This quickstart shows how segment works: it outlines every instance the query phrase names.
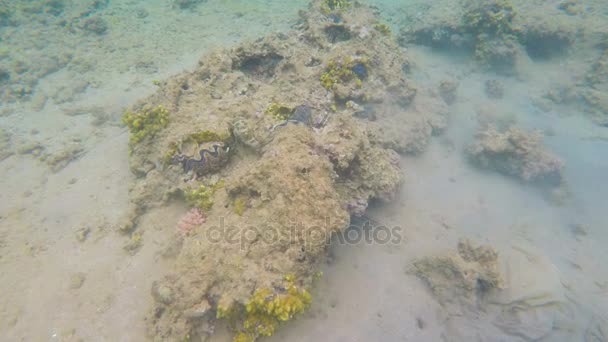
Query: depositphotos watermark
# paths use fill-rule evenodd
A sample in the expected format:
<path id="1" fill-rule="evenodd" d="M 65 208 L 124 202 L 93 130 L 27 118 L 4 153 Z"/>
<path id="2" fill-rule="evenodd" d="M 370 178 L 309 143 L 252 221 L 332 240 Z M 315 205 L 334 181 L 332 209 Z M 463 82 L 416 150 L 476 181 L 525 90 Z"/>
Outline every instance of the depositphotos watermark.
<path id="1" fill-rule="evenodd" d="M 299 244 L 304 248 L 313 247 L 317 248 L 322 244 L 336 244 L 345 245 L 368 244 L 386 245 L 391 244 L 399 244 L 403 241 L 402 228 L 398 226 L 389 227 L 363 218 L 354 219 L 346 229 L 338 232 L 332 229 L 332 219 L 327 217 L 318 225 L 307 224 L 300 222 L 291 222 L 286 226 L 278 228 L 276 224 L 270 225 L 260 225 L 232 226 L 226 223 L 222 216 L 217 224 L 207 224 L 202 232 L 203 238 L 212 243 L 229 244 L 239 244 L 242 249 L 254 243 L 270 245 L 283 245 L 287 243 Z"/>

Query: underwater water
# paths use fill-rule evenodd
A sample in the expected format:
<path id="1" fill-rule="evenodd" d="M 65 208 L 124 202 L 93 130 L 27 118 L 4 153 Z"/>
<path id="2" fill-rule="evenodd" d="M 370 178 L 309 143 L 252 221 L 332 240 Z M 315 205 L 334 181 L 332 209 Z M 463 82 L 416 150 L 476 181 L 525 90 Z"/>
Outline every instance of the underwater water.
<path id="1" fill-rule="evenodd" d="M 442 0 L 312 0 L 285 1 L 273 0 L 0 0 L 0 289 L 0 341 L 598 341 L 608 341 L 608 53 L 608 5 L 604 1 Z M 265 227 L 251 240 L 242 229 L 240 247 L 205 241 L 217 220 L 225 225 Z M 292 220 L 300 237 L 268 244 L 263 235 L 273 228 L 290 232 Z M 321 231 L 322 239 L 306 235 Z"/>

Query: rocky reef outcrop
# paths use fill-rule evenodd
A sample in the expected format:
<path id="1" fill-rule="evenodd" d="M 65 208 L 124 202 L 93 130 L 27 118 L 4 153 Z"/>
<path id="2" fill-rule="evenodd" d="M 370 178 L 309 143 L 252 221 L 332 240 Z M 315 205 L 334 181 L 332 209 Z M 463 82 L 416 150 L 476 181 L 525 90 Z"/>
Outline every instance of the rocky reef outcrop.
<path id="1" fill-rule="evenodd" d="M 608 49 L 605 49 L 601 55 L 594 62 L 585 76 L 585 81 L 579 88 L 580 96 L 586 106 L 585 107 L 586 110 L 590 115 L 593 121 L 598 124 L 604 126 L 608 126 Z"/>
<path id="2" fill-rule="evenodd" d="M 308 11 L 302 13 L 295 31 L 277 34 L 229 49 L 215 51 L 201 59 L 196 69 L 160 83 L 157 93 L 135 105 L 126 113 L 123 120 L 130 130 L 130 167 L 136 177 L 131 188 L 132 213 L 122 230 L 145 241 L 145 227 L 138 225 L 138 217 L 159 206 L 177 201 L 197 210 L 198 221 L 189 219 L 186 233 L 175 228 L 177 241 L 181 246 L 173 272 L 157 282 L 151 290 L 156 303 L 148 320 L 151 336 L 158 341 L 211 336 L 217 319 L 227 319 L 235 332 L 235 340 L 248 341 L 272 334 L 279 325 L 305 310 L 312 300 L 307 292 L 332 235 L 346 229 L 351 216 L 363 215 L 371 200 L 390 201 L 402 183 L 399 153 L 417 153 L 422 151 L 433 134 L 440 133 L 447 123 L 445 105 L 442 100 L 414 87 L 404 72 L 409 62 L 390 34 L 368 8 L 355 2 L 318 0 L 312 2 Z"/>
<path id="3" fill-rule="evenodd" d="M 554 185 L 559 185 L 562 181 L 563 162 L 544 148 L 541 134 L 537 132 L 530 133 L 516 127 L 511 127 L 502 133 L 495 128 L 490 126 L 478 132 L 476 141 L 468 147 L 467 154 L 473 163 L 483 168 L 491 169 L 503 174 L 521 179 L 526 182 Z"/>
<path id="4" fill-rule="evenodd" d="M 445 1 L 433 2 L 423 20 L 417 21 L 403 29 L 400 34 L 400 41 L 402 45 L 412 44 L 428 45 L 436 48 L 466 51 L 470 53 L 481 67 L 505 74 L 517 74 L 522 64 L 526 59 L 545 60 L 564 54 L 574 44 L 581 24 L 576 18 L 563 12 L 558 7 L 544 8 L 540 9 L 525 2 L 505 0 Z M 554 11 L 550 16 L 546 11 Z"/>

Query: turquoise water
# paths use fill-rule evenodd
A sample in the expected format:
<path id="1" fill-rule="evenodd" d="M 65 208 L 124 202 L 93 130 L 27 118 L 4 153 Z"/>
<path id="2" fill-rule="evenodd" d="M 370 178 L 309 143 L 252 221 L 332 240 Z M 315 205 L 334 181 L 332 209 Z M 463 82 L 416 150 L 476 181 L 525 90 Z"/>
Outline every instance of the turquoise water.
<path id="1" fill-rule="evenodd" d="M 445 132 L 431 139 L 420 154 L 400 156 L 405 179 L 394 202 L 368 208 L 367 216 L 404 229 L 404 242 L 395 246 L 360 244 L 354 246 L 332 245 L 322 269 L 324 276 L 311 290 L 314 300 L 311 308 L 298 319 L 282 326 L 268 341 L 530 341 L 608 341 L 608 230 L 606 225 L 608 202 L 608 100 L 591 101 L 588 94 L 608 94 L 608 69 L 600 57 L 608 52 L 608 6 L 600 1 L 512 1 L 515 9 L 517 64 L 511 67 L 508 52 L 485 60 L 478 55 L 504 51 L 505 45 L 489 45 L 484 50 L 472 31 L 490 40 L 498 34 L 492 25 L 475 27 L 460 1 L 360 1 L 373 7 L 381 22 L 387 24 L 411 64 L 403 76 L 414 83 L 422 94 L 446 107 L 449 119 Z M 175 267 L 173 259 L 163 257 L 175 229 L 166 220 L 177 221 L 184 208 L 170 205 L 146 216 L 139 224 L 147 228 L 143 245 L 133 254 L 122 249 L 129 239 L 117 231 L 127 212 L 132 175 L 129 169 L 129 133 L 120 120 L 126 108 L 155 92 L 166 79 L 196 67 L 201 56 L 220 48 L 227 48 L 277 32 L 288 32 L 299 27 L 299 11 L 308 10 L 308 1 L 216 0 L 198 1 L 76 0 L 0 1 L 0 245 L 0 341 L 152 341 L 146 326 L 153 300 L 150 285 Z M 453 252 L 462 237 L 496 248 L 507 287 L 501 297 L 511 305 L 480 300 L 473 305 L 443 300 L 407 270 L 415 259 Z M 544 134 L 544 146 L 563 161 L 563 187 L 552 191 L 474 165 L 465 154 L 484 118 Z M 221 322 L 209 340 L 229 342 L 233 333 Z M 442 82 L 456 83 L 455 100 L 447 100 L 441 93 Z M 487 80 L 497 80 L 504 94 L 496 98 L 484 89 Z M 327 50 L 341 49 L 338 43 Z"/>

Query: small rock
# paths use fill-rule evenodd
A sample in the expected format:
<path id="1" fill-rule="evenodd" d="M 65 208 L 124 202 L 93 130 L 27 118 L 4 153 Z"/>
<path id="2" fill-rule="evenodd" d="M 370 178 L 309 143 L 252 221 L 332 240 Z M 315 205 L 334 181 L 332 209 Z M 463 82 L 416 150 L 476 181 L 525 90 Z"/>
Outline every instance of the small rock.
<path id="1" fill-rule="evenodd" d="M 426 325 L 423 319 L 419 317 L 417 317 L 416 320 L 416 324 L 419 329 L 422 330 L 424 329 Z"/>
<path id="2" fill-rule="evenodd" d="M 142 19 L 147 17 L 149 15 L 148 11 L 144 8 L 138 8 L 135 10 L 135 14 L 138 19 Z"/>
<path id="3" fill-rule="evenodd" d="M 500 81 L 496 80 L 487 80 L 485 83 L 485 91 L 486 95 L 488 98 L 499 99 L 503 98 L 504 94 L 504 87 L 502 83 Z"/>
<path id="4" fill-rule="evenodd" d="M 572 233 L 577 239 L 584 236 L 587 236 L 588 234 L 589 229 L 588 228 L 586 225 L 579 223 L 574 224 L 570 225 L 570 229 Z"/>
<path id="5" fill-rule="evenodd" d="M 207 300 L 203 299 L 202 302 L 196 305 L 192 308 L 186 311 L 185 315 L 190 318 L 201 318 L 211 312 L 211 306 Z"/>
<path id="6" fill-rule="evenodd" d="M 445 102 L 445 103 L 449 105 L 454 103 L 456 100 L 457 95 L 457 91 L 459 84 L 458 82 L 454 81 L 445 80 L 440 83 L 439 88 L 439 93 L 442 98 Z"/>
<path id="7" fill-rule="evenodd" d="M 77 241 L 82 243 L 83 242 L 87 239 L 90 233 L 90 228 L 88 227 L 82 227 L 84 228 L 79 228 L 76 232 L 76 237 Z"/>
<path id="8" fill-rule="evenodd" d="M 70 286 L 69 284 L 70 289 L 80 289 L 82 286 L 86 278 L 85 274 L 81 272 L 77 272 L 79 273 L 74 273 L 70 278 Z"/>
<path id="9" fill-rule="evenodd" d="M 127 243 L 123 246 L 123 250 L 124 250 L 131 255 L 135 255 L 143 245 L 142 237 L 140 233 L 134 232 L 131 236 L 131 237 Z"/>
<path id="10" fill-rule="evenodd" d="M 102 35 L 106 33 L 109 27 L 109 26 L 106 21 L 102 18 L 98 16 L 97 16 L 86 19 L 82 25 L 82 29 L 89 32 L 94 33 L 98 35 Z"/>

